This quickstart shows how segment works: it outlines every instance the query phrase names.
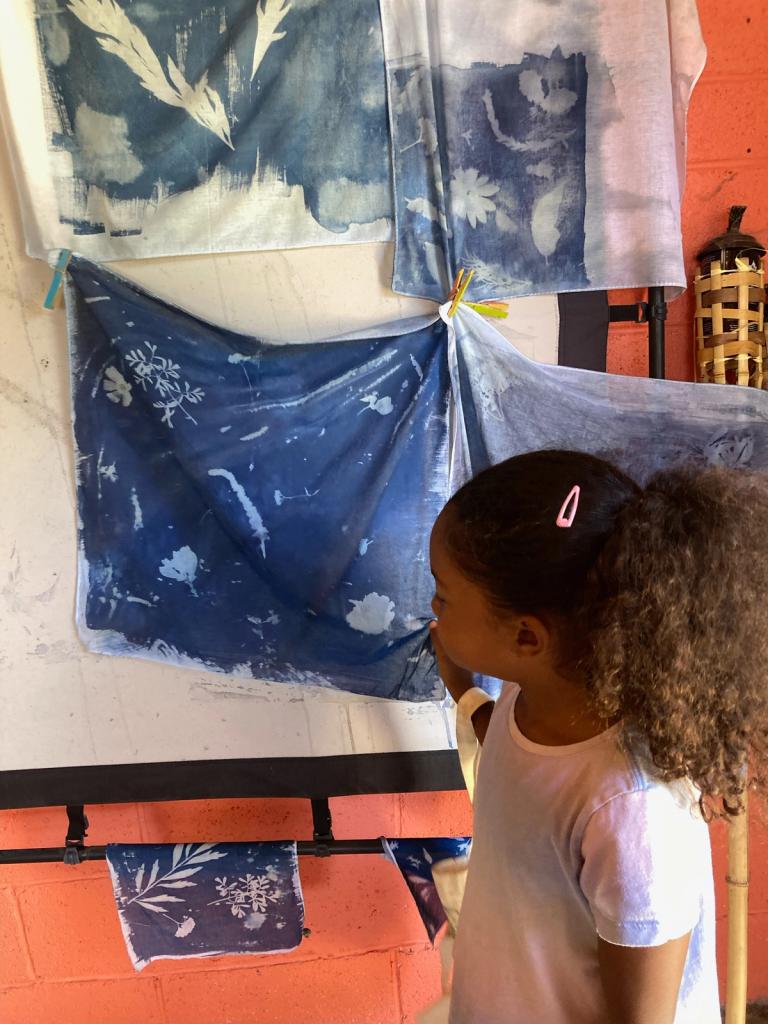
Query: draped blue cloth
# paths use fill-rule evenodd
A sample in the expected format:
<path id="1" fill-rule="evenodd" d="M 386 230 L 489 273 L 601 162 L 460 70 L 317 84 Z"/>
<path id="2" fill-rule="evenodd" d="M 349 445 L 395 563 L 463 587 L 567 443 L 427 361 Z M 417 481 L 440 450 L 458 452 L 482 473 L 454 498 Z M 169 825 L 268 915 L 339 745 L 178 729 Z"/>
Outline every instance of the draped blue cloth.
<path id="1" fill-rule="evenodd" d="M 448 494 L 447 413 L 449 386 L 445 325 L 439 320 L 414 331 L 362 340 L 276 346 L 216 328 L 168 306 L 107 271 L 77 259 L 71 266 L 68 298 L 80 525 L 79 627 L 87 646 L 102 653 L 141 655 L 255 678 L 333 686 L 378 697 L 426 700 L 440 690 L 427 632 L 433 590 L 427 553 L 430 529 Z"/>
<path id="2" fill-rule="evenodd" d="M 451 344 L 453 393 L 458 409 L 459 431 L 452 468 L 452 491 L 490 465 L 528 451 L 557 448 L 584 451 L 610 460 L 642 484 L 654 471 L 682 464 L 768 470 L 768 393 L 751 388 L 624 377 L 532 362 L 516 351 L 491 325 L 465 306 L 451 322 L 456 334 Z M 564 492 L 576 481 L 564 481 Z"/>
<path id="3" fill-rule="evenodd" d="M 418 839 L 386 839 L 382 841 L 385 853 L 399 869 L 413 898 L 431 942 L 435 941 L 436 936 L 448 920 L 433 877 L 432 867 L 447 859 L 465 858 L 470 854 L 471 837 L 450 838 L 449 837 Z"/>
<path id="4" fill-rule="evenodd" d="M 304 908 L 299 876 L 296 842 L 259 842 L 255 843 L 215 843 L 164 845 L 108 845 L 106 855 L 122 930 L 133 965 L 139 971 L 155 959 L 175 959 L 223 954 L 284 952 L 295 948 L 301 943 L 304 918 Z"/>
<path id="5" fill-rule="evenodd" d="M 213 327 L 159 301 L 103 269 L 75 260 L 68 289 L 80 524 L 79 627 L 89 648 L 102 653 L 139 655 L 249 677 L 338 687 L 352 692 L 395 699 L 426 700 L 441 694 L 428 637 L 433 587 L 428 564 L 428 534 L 448 495 L 483 468 L 517 453 L 555 447 L 583 450 L 611 459 L 642 483 L 655 469 L 682 463 L 768 469 L 768 394 L 752 389 L 621 377 L 530 362 L 472 309 L 390 329 L 363 338 L 294 345 L 271 345 Z M 453 410 L 452 452 L 448 459 L 449 402 Z"/>

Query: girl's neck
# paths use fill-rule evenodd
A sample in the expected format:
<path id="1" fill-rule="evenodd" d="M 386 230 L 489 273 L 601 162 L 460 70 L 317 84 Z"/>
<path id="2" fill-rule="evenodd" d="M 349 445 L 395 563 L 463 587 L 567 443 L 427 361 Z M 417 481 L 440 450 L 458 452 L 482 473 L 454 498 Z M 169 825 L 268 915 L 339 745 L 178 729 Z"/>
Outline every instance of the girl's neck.
<path id="1" fill-rule="evenodd" d="M 592 707 L 586 688 L 581 684 L 556 675 L 550 677 L 520 684 L 521 692 L 515 704 L 515 721 L 522 734 L 532 742 L 550 746 L 564 746 L 584 741 L 602 733 L 614 723 L 600 718 Z"/>

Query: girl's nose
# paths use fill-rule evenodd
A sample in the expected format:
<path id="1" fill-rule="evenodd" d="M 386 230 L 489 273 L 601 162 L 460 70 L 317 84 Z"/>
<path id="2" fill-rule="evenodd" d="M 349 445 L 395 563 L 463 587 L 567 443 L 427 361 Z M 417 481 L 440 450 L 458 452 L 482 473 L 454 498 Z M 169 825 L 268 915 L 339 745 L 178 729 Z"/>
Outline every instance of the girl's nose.
<path id="1" fill-rule="evenodd" d="M 431 600 L 431 608 L 436 619 L 438 619 L 440 610 L 440 604 L 436 596 Z"/>

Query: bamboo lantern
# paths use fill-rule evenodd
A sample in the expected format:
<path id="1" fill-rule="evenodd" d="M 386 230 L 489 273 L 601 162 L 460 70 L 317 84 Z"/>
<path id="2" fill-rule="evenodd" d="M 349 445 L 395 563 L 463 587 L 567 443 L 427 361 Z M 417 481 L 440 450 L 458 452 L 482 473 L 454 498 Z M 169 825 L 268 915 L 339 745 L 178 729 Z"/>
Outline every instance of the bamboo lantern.
<path id="1" fill-rule="evenodd" d="M 696 312 L 695 317 L 698 381 L 705 383 L 735 384 L 768 389 L 768 368 L 764 320 L 765 280 L 762 258 L 767 250 L 755 237 L 741 233 L 741 219 L 747 207 L 734 206 L 730 208 L 728 231 L 710 241 L 698 255 L 700 270 L 695 279 Z"/>

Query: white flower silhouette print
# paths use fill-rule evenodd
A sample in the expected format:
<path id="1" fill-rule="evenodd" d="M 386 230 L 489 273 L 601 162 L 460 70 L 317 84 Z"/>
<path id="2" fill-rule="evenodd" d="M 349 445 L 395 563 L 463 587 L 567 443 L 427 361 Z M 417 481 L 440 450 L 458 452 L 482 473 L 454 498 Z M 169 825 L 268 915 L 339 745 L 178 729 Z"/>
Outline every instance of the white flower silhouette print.
<path id="1" fill-rule="evenodd" d="M 132 401 L 132 386 L 115 367 L 108 367 L 104 374 L 103 387 L 108 399 L 116 404 L 120 404 L 125 407 L 129 406 Z"/>
<path id="2" fill-rule="evenodd" d="M 499 186 L 491 182 L 487 176 L 480 174 L 476 168 L 457 170 L 450 183 L 450 200 L 451 210 L 454 217 L 466 219 L 473 229 L 479 223 L 486 223 L 488 213 L 495 213 L 496 207 L 489 197 L 499 193 Z"/>

